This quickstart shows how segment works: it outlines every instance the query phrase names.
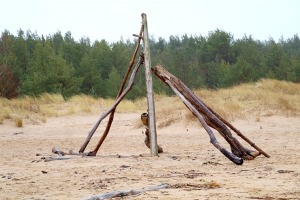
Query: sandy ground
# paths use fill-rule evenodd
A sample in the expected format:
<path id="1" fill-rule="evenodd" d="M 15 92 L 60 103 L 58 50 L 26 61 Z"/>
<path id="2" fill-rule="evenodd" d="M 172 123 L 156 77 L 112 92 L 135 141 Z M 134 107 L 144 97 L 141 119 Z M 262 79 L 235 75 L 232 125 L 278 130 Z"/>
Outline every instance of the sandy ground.
<path id="1" fill-rule="evenodd" d="M 143 127 L 135 129 L 140 113 L 116 113 L 112 129 L 96 157 L 67 156 L 72 159 L 46 162 L 40 158 L 44 156 L 58 156 L 51 153 L 52 146 L 57 146 L 62 150 L 74 150 L 78 151 L 89 131 L 93 126 L 99 116 L 94 114 L 88 115 L 78 115 L 48 119 L 47 123 L 35 124 L 25 124 L 23 128 L 16 128 L 11 122 L 5 121 L 0 127 L 0 150 L 1 154 L 0 173 L 0 200 L 11 199 L 84 199 L 96 194 L 102 194 L 118 190 L 140 189 L 165 183 L 170 184 L 170 188 L 147 192 L 134 196 L 124 197 L 124 199 L 300 199 L 300 117 L 273 116 L 261 117 L 259 123 L 252 119 L 245 120 L 241 119 L 231 122 L 243 133 L 271 156 L 270 158 L 260 156 L 252 161 L 245 161 L 243 165 L 237 166 L 221 154 L 209 141 L 208 136 L 202 127 L 196 122 L 188 123 L 184 121 L 158 130 L 158 142 L 163 148 L 165 152 L 158 157 L 150 157 L 150 151 L 144 144 Z M 100 137 L 106 124 L 102 123 L 86 150 L 91 151 Z M 224 146 L 228 147 L 225 141 L 216 133 L 218 139 Z M 39 152 L 42 156 L 36 156 Z"/>

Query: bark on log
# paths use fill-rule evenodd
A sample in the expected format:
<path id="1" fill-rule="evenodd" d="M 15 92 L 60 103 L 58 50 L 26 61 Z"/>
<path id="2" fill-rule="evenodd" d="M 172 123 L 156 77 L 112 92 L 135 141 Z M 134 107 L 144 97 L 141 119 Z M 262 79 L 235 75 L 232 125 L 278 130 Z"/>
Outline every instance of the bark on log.
<path id="1" fill-rule="evenodd" d="M 162 67 L 158 65 L 153 71 L 157 77 L 164 81 L 168 86 L 172 88 L 172 86 L 177 90 L 180 95 L 186 99 L 185 105 L 190 109 L 196 117 L 201 121 L 197 113 L 198 112 L 203 118 L 206 124 L 218 131 L 225 139 L 230 145 L 232 153 L 236 156 L 245 159 L 253 159 L 260 154 L 256 152 L 243 147 L 241 143 L 235 138 L 232 135 L 229 128 L 216 116 L 212 110 L 207 108 L 205 104 L 182 82 L 177 78 Z M 221 147 L 220 150 L 224 155 L 231 157 L 231 160 L 237 164 L 240 163 L 233 160 L 239 160 L 235 158 L 232 155 L 228 154 L 230 152 L 221 151 Z M 196 112 L 191 110 L 191 107 L 198 111 Z M 208 130 L 208 132 L 211 137 L 211 132 Z M 190 108 L 187 104 L 191 104 Z"/>

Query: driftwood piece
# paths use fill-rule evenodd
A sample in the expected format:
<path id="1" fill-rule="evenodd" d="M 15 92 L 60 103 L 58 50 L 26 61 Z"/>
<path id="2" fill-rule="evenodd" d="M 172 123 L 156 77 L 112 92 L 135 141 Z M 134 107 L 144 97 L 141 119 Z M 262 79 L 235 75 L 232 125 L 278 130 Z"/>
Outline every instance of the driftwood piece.
<path id="1" fill-rule="evenodd" d="M 65 155 L 65 152 L 59 151 L 61 150 L 57 147 L 55 145 L 52 149 L 52 151 L 53 153 L 59 155 L 57 156 L 61 157 Z"/>
<path id="2" fill-rule="evenodd" d="M 230 123 L 217 113 L 208 106 L 202 101 L 199 99 L 213 114 L 217 117 L 226 125 L 232 130 L 240 137 L 243 139 L 254 148 L 260 153 L 257 156 L 260 154 L 262 154 L 266 157 L 268 158 L 271 156 L 269 155 L 260 148 L 257 145 L 244 135 L 236 128 Z"/>
<path id="3" fill-rule="evenodd" d="M 223 147 L 220 144 L 215 137 L 213 132 L 209 127 L 202 116 L 193 106 L 179 91 L 175 88 L 169 80 L 166 80 L 166 82 L 170 87 L 179 97 L 183 102 L 198 119 L 204 128 L 207 132 L 210 138 L 210 142 L 221 152 L 228 158 L 233 162 L 238 165 L 244 164 L 243 163 L 243 159 L 240 158 L 228 151 Z"/>
<path id="4" fill-rule="evenodd" d="M 141 189 L 134 189 L 130 190 L 116 191 L 111 192 L 101 195 L 94 195 L 87 198 L 81 200 L 100 200 L 109 199 L 117 197 L 123 197 L 133 195 L 137 195 L 143 193 L 143 192 L 154 191 L 161 189 L 165 189 L 170 187 L 170 185 L 168 184 L 160 184 L 160 185 L 148 187 Z"/>
<path id="5" fill-rule="evenodd" d="M 64 151 L 60 150 L 57 146 L 54 146 L 52 149 L 52 153 L 56 154 L 60 157 L 62 157 L 66 155 L 70 155 L 83 156 L 87 156 L 87 154 L 85 153 L 79 153 L 74 151 L 74 150 Z"/>
<path id="6" fill-rule="evenodd" d="M 72 155 L 70 154 L 60 150 L 58 147 L 54 146 L 52 149 L 52 153 L 56 154 L 59 156 L 57 157 L 47 156 L 43 156 L 40 158 L 46 162 L 58 160 L 66 160 L 71 158 L 67 157 L 63 157 L 66 155 Z M 40 156 L 43 154 L 37 153 L 36 152 L 36 156 Z"/>
<path id="7" fill-rule="evenodd" d="M 151 156 L 158 156 L 157 134 L 156 132 L 155 111 L 154 99 L 153 90 L 152 78 L 151 67 L 151 62 L 150 49 L 148 32 L 147 17 L 145 13 L 142 13 L 142 22 L 144 26 L 144 31 L 143 35 L 144 39 L 143 38 L 144 50 L 144 55 L 145 61 L 144 59 L 145 72 L 146 86 L 147 96 L 148 112 L 149 116 L 148 121 L 149 121 L 148 128 L 148 136 L 150 143 L 150 148 Z"/>
<path id="8" fill-rule="evenodd" d="M 135 59 L 140 46 L 140 42 L 142 38 L 143 39 L 142 35 L 144 30 L 144 25 L 142 25 L 140 31 L 138 39 L 136 48 L 130 62 L 129 66 L 123 79 L 123 81 L 120 89 L 117 95 L 116 102 L 118 99 L 122 94 L 129 75 L 132 68 L 134 64 Z M 109 120 L 108 120 L 106 128 L 94 150 L 93 151 L 88 153 L 88 155 L 93 156 L 95 156 L 97 153 L 100 147 L 104 141 L 106 137 L 107 136 L 114 118 L 115 108 L 111 110 Z M 85 141 L 81 147 L 79 151 L 79 153 L 83 153 L 90 140 L 94 133 L 97 129 L 101 122 L 102 115 L 101 117 L 97 122 L 93 128 L 89 133 L 88 136 Z"/>
<path id="9" fill-rule="evenodd" d="M 65 157 L 42 157 L 42 160 L 43 158 L 45 162 L 53 161 L 58 160 L 67 160 L 71 158 Z"/>
<path id="10" fill-rule="evenodd" d="M 209 109 L 206 106 L 188 87 L 177 78 L 173 75 L 160 66 L 156 66 L 156 68 L 152 70 L 156 75 L 156 76 L 162 80 L 176 93 L 174 89 L 178 92 L 179 97 L 184 101 L 186 105 L 205 127 L 206 124 L 218 131 L 225 139 L 230 145 L 232 153 L 236 156 L 235 157 L 227 151 L 222 150 L 221 146 L 217 147 L 224 155 L 237 164 L 240 164 L 240 159 L 235 158 L 238 157 L 244 159 L 253 159 L 261 153 L 250 150 L 242 146 L 242 145 L 237 139 L 233 137 L 228 127 Z M 212 140 L 214 142 L 211 132 L 207 130 Z M 205 125 L 202 121 L 201 118 L 205 121 Z"/>
<path id="11" fill-rule="evenodd" d="M 227 126 L 231 129 L 239 136 L 243 139 L 258 151 L 258 152 L 253 151 L 248 149 L 244 147 L 243 148 L 247 153 L 249 156 L 246 155 L 246 159 L 253 159 L 261 154 L 269 158 L 270 156 L 262 150 L 249 139 L 245 136 L 237 129 L 231 124 L 216 112 L 208 106 L 198 97 L 182 82 L 174 76 L 173 80 L 178 80 L 178 85 L 183 88 L 184 92 L 185 90 L 195 102 L 195 104 L 201 107 L 201 109 L 205 110 L 207 112 L 208 109 L 209 116 L 213 116 L 213 119 L 217 118 L 218 119 L 214 120 L 222 131 L 220 132 L 221 136 L 223 132 L 225 132 L 225 136 L 229 137 L 228 141 L 229 140 L 233 139 L 235 142 L 239 143 L 236 139 L 232 137 L 231 138 L 231 133 Z M 210 126 L 214 128 L 214 125 L 213 124 Z"/>
<path id="12" fill-rule="evenodd" d="M 98 126 L 100 125 L 101 121 L 107 117 L 111 112 L 115 110 L 118 105 L 125 96 L 132 88 L 133 87 L 135 78 L 138 70 L 143 63 L 143 55 L 141 55 L 138 61 L 138 62 L 132 72 L 130 79 L 126 88 L 122 93 L 116 100 L 115 102 L 109 110 L 103 113 L 102 114 L 100 118 L 97 122 L 93 129 L 91 130 L 86 139 L 79 152 L 79 153 L 83 152 L 87 145 L 91 139 Z M 95 156 L 95 152 L 91 152 L 87 155 L 91 156 Z"/>

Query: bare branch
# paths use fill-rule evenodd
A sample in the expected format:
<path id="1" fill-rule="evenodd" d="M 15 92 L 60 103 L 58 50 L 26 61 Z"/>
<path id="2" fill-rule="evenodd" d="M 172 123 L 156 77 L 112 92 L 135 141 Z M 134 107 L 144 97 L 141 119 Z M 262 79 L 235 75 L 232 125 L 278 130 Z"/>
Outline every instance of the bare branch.
<path id="1" fill-rule="evenodd" d="M 229 129 L 223 121 L 219 115 L 216 116 L 214 111 L 206 106 L 188 87 L 177 78 L 162 67 L 160 66 L 156 66 L 156 69 L 151 69 L 156 75 L 159 78 L 169 86 L 181 99 L 184 103 L 192 112 L 199 120 L 205 129 L 208 133 L 211 139 L 211 143 L 223 153 L 227 157 L 232 161 L 237 164 L 242 164 L 242 159 L 246 159 L 251 160 L 258 156 L 261 153 L 254 151 L 250 150 L 242 146 L 242 145 L 237 139 L 233 137 Z M 229 152 L 221 146 L 216 140 L 212 132 L 208 126 L 212 127 L 219 132 L 230 145 L 232 153 Z"/>
<path id="2" fill-rule="evenodd" d="M 94 195 L 82 200 L 100 200 L 109 199 L 117 197 L 121 197 L 133 195 L 137 195 L 144 192 L 152 191 L 156 191 L 156 190 L 169 188 L 171 186 L 168 184 L 159 184 L 161 185 L 153 186 L 141 189 L 134 189 L 130 190 L 116 191 L 111 192 L 101 195 Z"/>
<path id="3" fill-rule="evenodd" d="M 116 108 L 121 101 L 125 96 L 132 88 L 132 87 L 134 84 L 134 80 L 138 70 L 141 65 L 142 65 L 143 61 L 143 56 L 140 56 L 139 60 L 131 75 L 128 85 L 124 91 L 122 93 L 116 100 L 112 107 L 107 111 L 103 113 L 102 114 L 100 118 L 96 123 L 92 130 L 89 133 L 87 138 L 86 139 L 79 152 L 82 153 L 91 139 L 93 135 L 103 119 L 105 119 L 110 113 L 114 112 Z M 96 152 L 90 152 L 92 153 L 88 155 L 94 156 Z"/>
<path id="4" fill-rule="evenodd" d="M 142 25 L 140 31 L 139 35 L 140 37 L 138 38 L 137 45 L 132 57 L 128 68 L 125 75 L 121 86 L 119 91 L 117 95 L 117 99 L 121 95 L 123 91 L 127 80 L 131 70 L 134 64 L 134 61 L 135 59 L 140 46 L 140 41 L 141 41 L 144 28 L 144 25 Z M 109 132 L 114 116 L 115 110 L 114 108 L 111 112 L 106 128 L 99 141 L 97 145 L 93 151 L 88 154 L 91 155 L 95 156 L 97 153 L 100 147 L 104 141 Z M 81 153 L 83 153 L 91 138 L 87 138 L 82 146 L 79 151 Z M 93 131 L 95 132 L 98 127 L 100 123 L 96 123 L 96 124 L 92 130 Z"/>

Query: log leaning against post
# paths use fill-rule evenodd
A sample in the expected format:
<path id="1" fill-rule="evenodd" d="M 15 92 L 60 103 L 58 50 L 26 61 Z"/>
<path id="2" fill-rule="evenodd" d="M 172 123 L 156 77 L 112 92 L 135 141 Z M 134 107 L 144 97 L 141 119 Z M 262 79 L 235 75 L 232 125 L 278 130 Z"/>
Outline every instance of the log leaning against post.
<path id="1" fill-rule="evenodd" d="M 230 130 L 222 120 L 213 113 L 217 113 L 210 108 L 209 108 L 180 80 L 166 70 L 161 66 L 157 65 L 155 69 L 152 69 L 156 76 L 169 86 L 180 98 L 183 102 L 199 120 L 209 135 L 211 140 L 211 143 L 225 155 L 229 159 L 236 164 L 242 164 L 244 159 L 251 160 L 260 155 L 261 151 L 257 152 L 257 151 L 250 150 L 242 146 L 242 144 L 235 138 L 231 134 Z M 218 131 L 230 145 L 231 149 L 231 152 L 228 151 L 219 144 L 210 128 L 208 126 Z"/>
<path id="2" fill-rule="evenodd" d="M 137 54 L 140 46 L 140 42 L 143 37 L 142 37 L 144 29 L 144 25 L 142 25 L 140 29 L 140 34 L 139 32 L 137 44 L 135 50 L 133 54 L 122 83 L 121 88 L 120 88 L 116 98 L 116 102 L 118 99 L 122 94 L 124 90 L 125 85 L 132 69 Z M 88 153 L 87 155 L 92 156 L 96 156 L 96 155 L 98 151 L 105 139 L 108 134 L 109 131 L 114 118 L 115 108 L 111 110 L 109 120 L 108 120 L 106 128 L 99 141 L 94 150 Z M 97 129 L 101 122 L 101 120 L 99 119 L 93 128 L 89 133 L 88 136 L 82 145 L 79 151 L 79 153 L 83 153 L 89 142 L 90 142 L 91 138 Z M 144 59 L 143 58 L 139 58 L 143 60 L 141 60 L 141 65 Z M 136 36 L 135 33 L 134 36 Z"/>

